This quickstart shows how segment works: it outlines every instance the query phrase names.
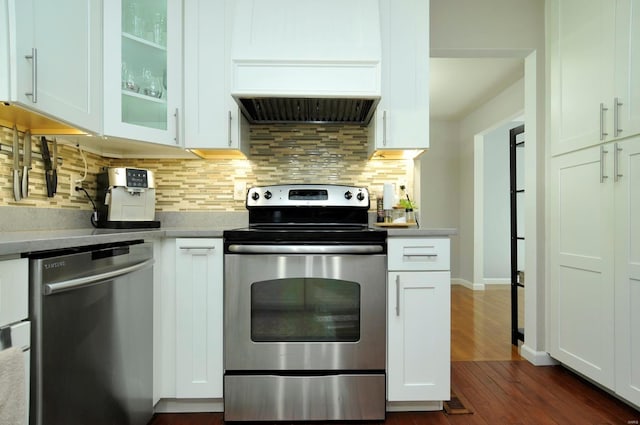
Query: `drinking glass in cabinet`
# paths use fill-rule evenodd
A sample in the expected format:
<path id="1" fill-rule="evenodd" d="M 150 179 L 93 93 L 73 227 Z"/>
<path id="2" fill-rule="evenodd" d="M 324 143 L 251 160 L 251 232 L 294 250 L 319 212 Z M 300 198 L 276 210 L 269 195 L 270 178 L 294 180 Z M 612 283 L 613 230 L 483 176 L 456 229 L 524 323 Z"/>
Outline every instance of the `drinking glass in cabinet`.
<path id="1" fill-rule="evenodd" d="M 137 81 L 134 73 L 132 69 L 128 66 L 126 62 L 122 62 L 122 87 L 123 89 L 137 93 L 139 92 L 139 85 Z"/>

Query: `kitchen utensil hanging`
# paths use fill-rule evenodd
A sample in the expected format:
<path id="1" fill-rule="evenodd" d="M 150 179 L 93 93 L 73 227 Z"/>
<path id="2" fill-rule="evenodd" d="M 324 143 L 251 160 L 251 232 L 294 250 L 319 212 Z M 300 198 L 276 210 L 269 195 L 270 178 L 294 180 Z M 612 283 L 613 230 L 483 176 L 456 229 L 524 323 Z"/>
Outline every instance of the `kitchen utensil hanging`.
<path id="1" fill-rule="evenodd" d="M 45 170 L 45 176 L 47 192 L 47 197 L 53 197 L 55 193 L 53 185 L 53 173 L 52 162 L 48 145 L 48 142 L 44 136 L 42 136 L 40 142 L 41 148 L 41 152 Z"/>
<path id="2" fill-rule="evenodd" d="M 51 183 L 52 193 L 55 195 L 57 192 L 57 177 L 58 155 L 58 147 L 57 140 L 55 137 L 52 142 L 53 150 L 52 163 L 53 161 L 52 168 L 52 174 Z"/>
<path id="3" fill-rule="evenodd" d="M 23 146 L 24 152 L 23 159 L 22 182 L 22 186 L 21 190 L 22 194 L 22 198 L 27 198 L 29 193 L 29 173 L 32 167 L 32 156 L 31 135 L 30 130 L 27 129 L 24 134 L 23 141 Z"/>
<path id="4" fill-rule="evenodd" d="M 18 131 L 15 125 L 13 128 L 13 185 L 14 201 L 21 201 L 21 182 L 20 169 L 19 146 L 19 142 Z"/>

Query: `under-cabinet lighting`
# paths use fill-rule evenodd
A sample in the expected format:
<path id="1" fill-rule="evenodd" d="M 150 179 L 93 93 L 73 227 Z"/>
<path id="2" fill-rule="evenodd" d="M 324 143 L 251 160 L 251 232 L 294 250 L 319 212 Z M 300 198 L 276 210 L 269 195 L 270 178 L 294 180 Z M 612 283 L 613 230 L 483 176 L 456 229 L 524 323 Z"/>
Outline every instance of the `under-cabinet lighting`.
<path id="1" fill-rule="evenodd" d="M 244 153 L 238 150 L 216 149 L 188 149 L 186 150 L 196 155 L 202 159 L 247 159 Z"/>
<path id="2" fill-rule="evenodd" d="M 414 159 L 419 157 L 426 150 L 418 149 L 411 150 L 409 149 L 399 149 L 395 150 L 377 150 L 373 152 L 370 159 L 375 160 L 389 160 Z"/>

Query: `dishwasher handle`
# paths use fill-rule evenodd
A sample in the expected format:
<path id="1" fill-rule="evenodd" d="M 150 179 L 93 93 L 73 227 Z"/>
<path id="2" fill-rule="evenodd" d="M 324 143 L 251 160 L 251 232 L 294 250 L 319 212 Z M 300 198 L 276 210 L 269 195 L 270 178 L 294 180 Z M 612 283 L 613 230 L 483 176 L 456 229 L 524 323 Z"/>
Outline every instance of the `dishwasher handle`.
<path id="1" fill-rule="evenodd" d="M 376 254 L 385 252 L 383 245 L 253 245 L 231 244 L 228 248 L 229 253 L 248 254 Z"/>
<path id="2" fill-rule="evenodd" d="M 115 270 L 99 274 L 82 277 L 61 282 L 46 284 L 43 287 L 43 295 L 52 295 L 60 292 L 77 289 L 106 282 L 123 275 L 135 272 L 149 267 L 153 265 L 154 261 L 153 259 L 148 259 L 148 260 Z"/>

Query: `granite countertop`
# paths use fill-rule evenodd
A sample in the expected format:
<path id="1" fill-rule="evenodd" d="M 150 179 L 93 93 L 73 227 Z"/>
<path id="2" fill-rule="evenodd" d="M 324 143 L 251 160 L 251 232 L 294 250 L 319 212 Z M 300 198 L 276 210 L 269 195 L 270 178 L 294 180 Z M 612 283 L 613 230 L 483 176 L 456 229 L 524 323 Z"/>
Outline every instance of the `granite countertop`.
<path id="1" fill-rule="evenodd" d="M 44 230 L 17 232 L 0 232 L 0 256 L 13 256 L 25 253 L 98 244 L 130 241 L 142 239 L 179 238 L 209 237 L 213 238 L 222 237 L 223 231 L 233 227 L 227 227 L 204 226 L 206 227 L 168 227 L 157 229 L 132 229 L 121 230 L 88 228 L 65 230 Z M 429 229 L 407 228 L 387 228 L 388 235 L 394 237 L 443 237 L 457 234 L 456 229 L 446 228 Z"/>

